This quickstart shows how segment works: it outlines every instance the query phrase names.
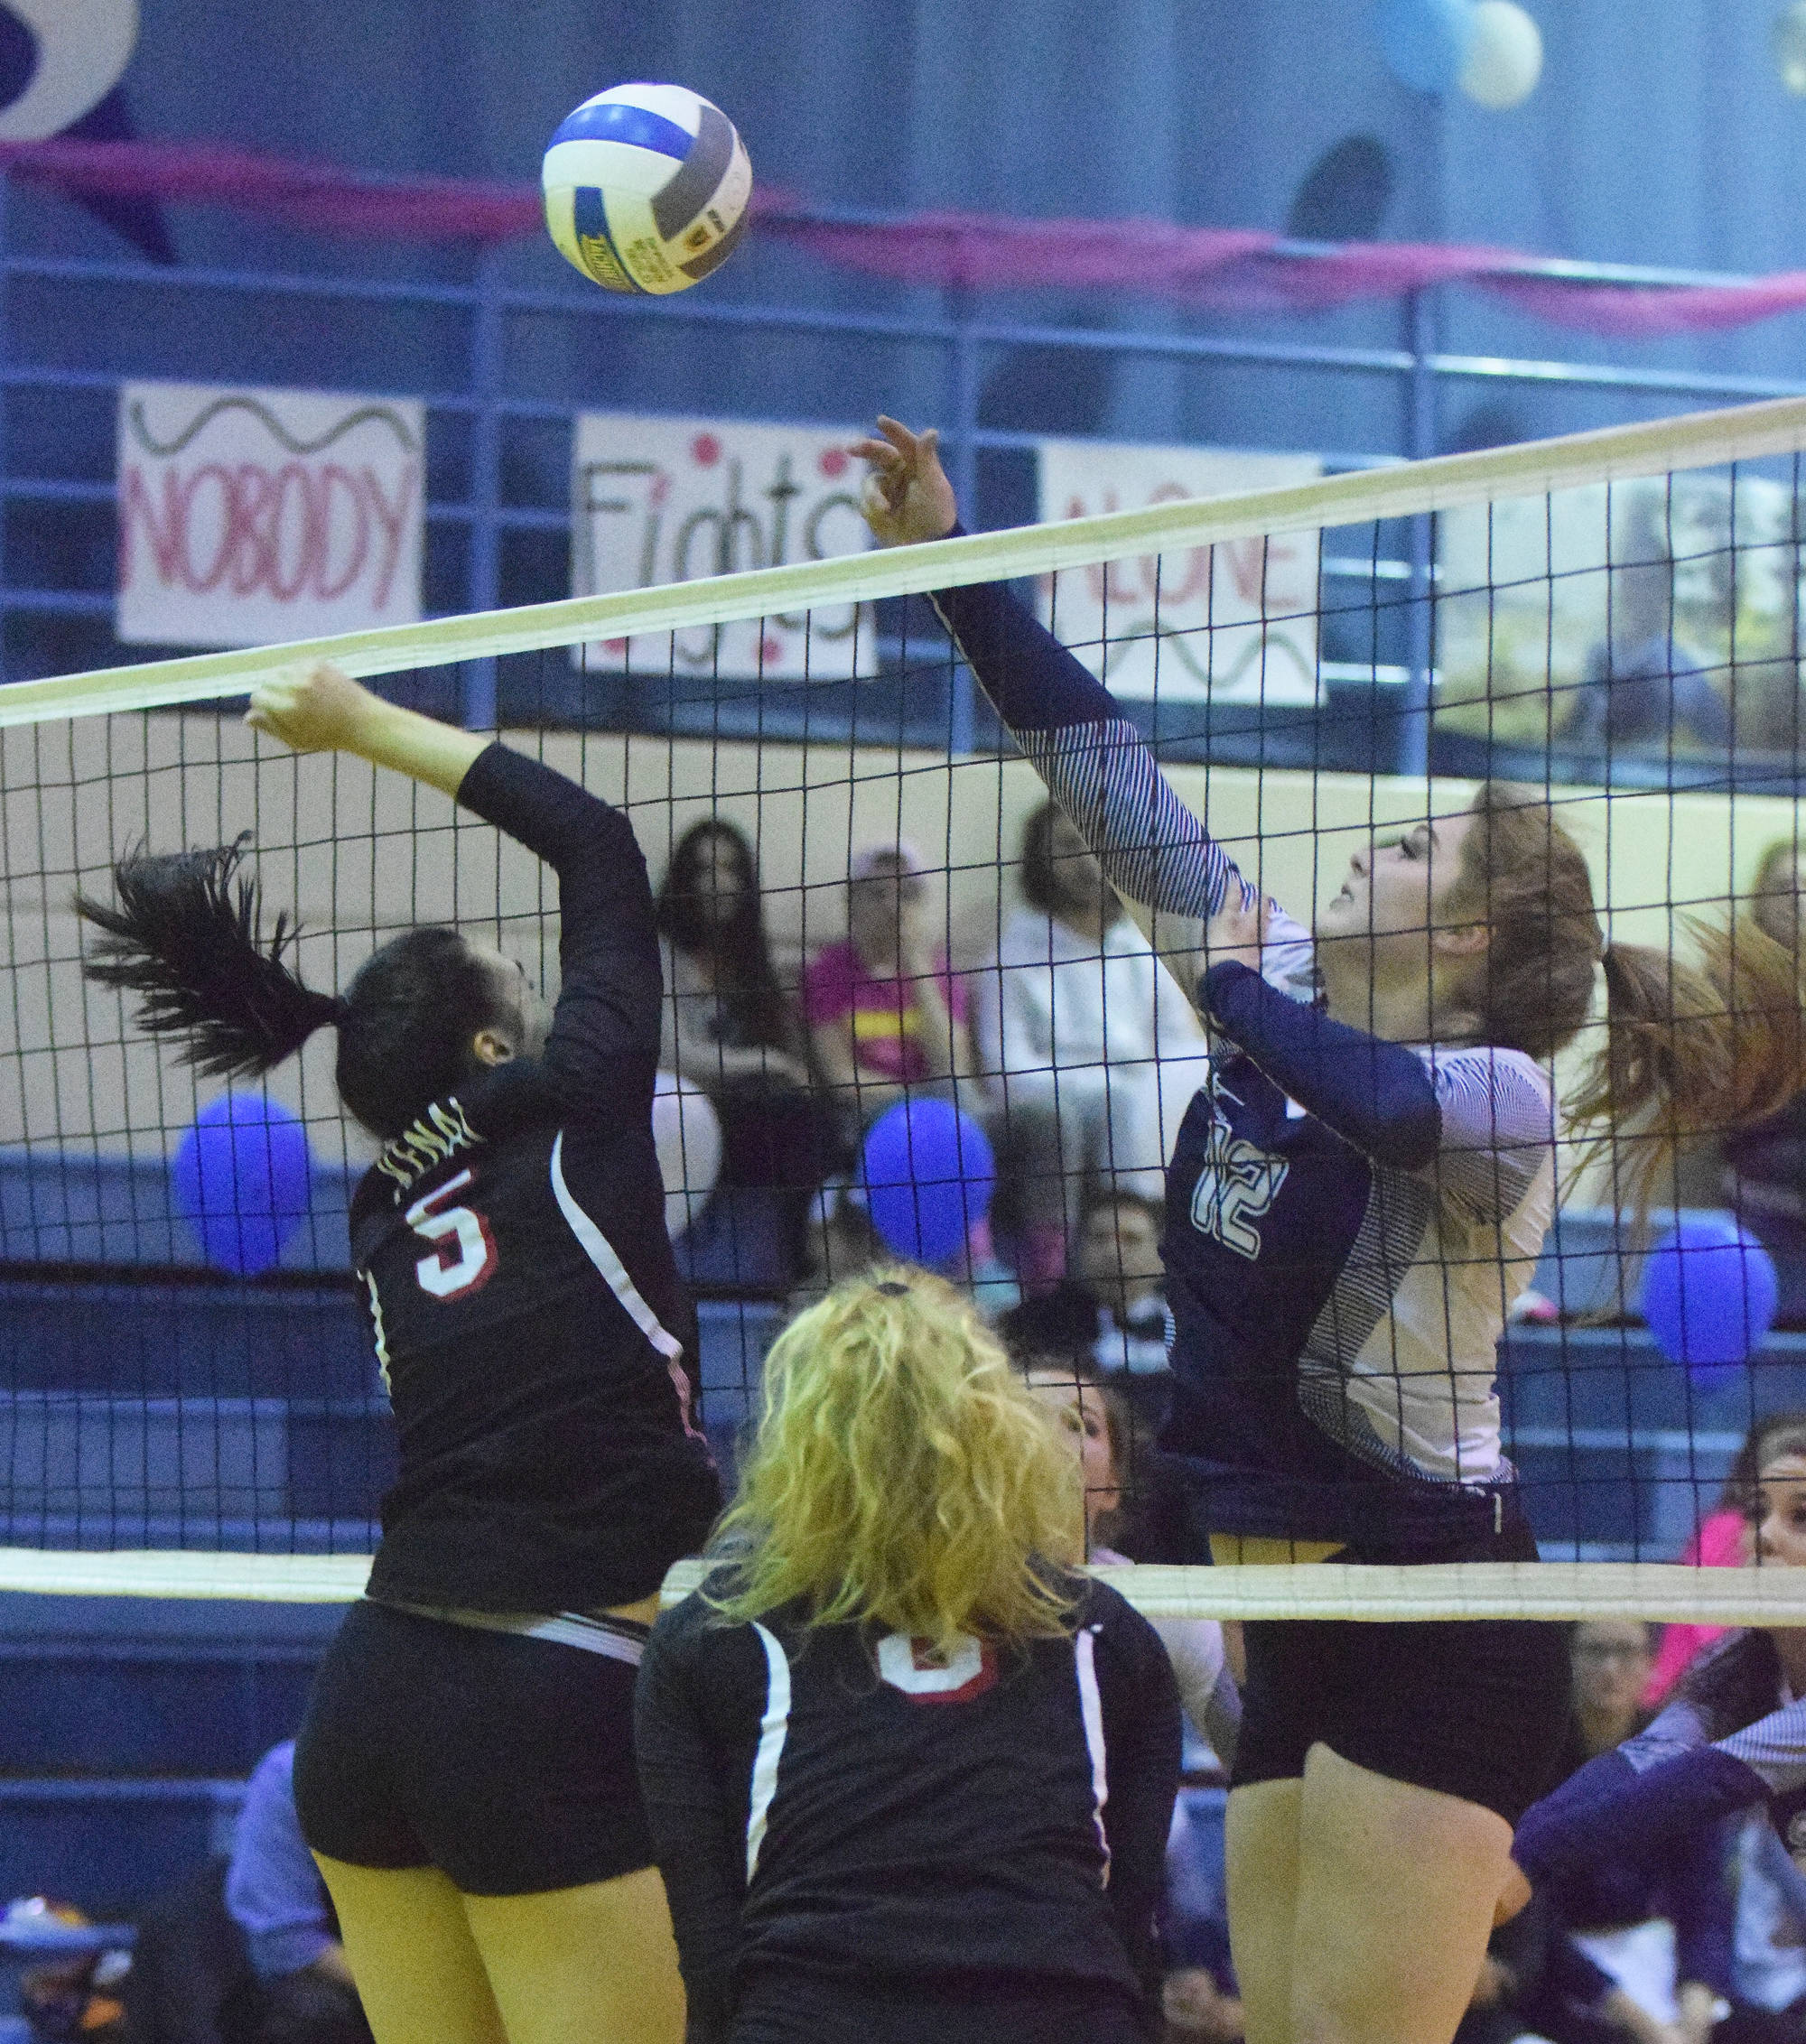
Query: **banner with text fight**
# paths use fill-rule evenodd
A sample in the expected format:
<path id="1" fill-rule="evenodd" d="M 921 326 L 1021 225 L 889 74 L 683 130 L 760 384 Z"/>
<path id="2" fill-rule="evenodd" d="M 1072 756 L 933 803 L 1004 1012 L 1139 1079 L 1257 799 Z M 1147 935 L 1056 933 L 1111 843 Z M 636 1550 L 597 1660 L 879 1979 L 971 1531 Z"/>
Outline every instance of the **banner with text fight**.
<path id="1" fill-rule="evenodd" d="M 871 544 L 858 506 L 862 468 L 845 452 L 864 428 L 827 429 L 674 416 L 594 413 L 578 418 L 573 445 L 573 590 L 576 595 L 604 593 L 858 553 Z M 870 672 L 871 621 L 869 605 L 592 643 L 573 655 L 591 670 L 777 680 L 844 680 Z"/>

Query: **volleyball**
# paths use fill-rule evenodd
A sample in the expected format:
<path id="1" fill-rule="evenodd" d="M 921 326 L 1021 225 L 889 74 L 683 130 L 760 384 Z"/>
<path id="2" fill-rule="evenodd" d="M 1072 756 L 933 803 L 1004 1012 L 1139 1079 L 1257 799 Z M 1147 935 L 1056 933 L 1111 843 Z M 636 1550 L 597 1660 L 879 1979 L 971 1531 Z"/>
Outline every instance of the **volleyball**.
<path id="1" fill-rule="evenodd" d="M 711 102 L 682 86 L 628 82 L 595 96 L 575 109 L 555 130 L 544 159 L 543 185 L 547 223 L 553 240 L 568 261 L 600 285 L 615 292 L 666 295 L 688 289 L 719 267 L 740 238 L 752 185 L 748 153 L 732 123 Z"/>

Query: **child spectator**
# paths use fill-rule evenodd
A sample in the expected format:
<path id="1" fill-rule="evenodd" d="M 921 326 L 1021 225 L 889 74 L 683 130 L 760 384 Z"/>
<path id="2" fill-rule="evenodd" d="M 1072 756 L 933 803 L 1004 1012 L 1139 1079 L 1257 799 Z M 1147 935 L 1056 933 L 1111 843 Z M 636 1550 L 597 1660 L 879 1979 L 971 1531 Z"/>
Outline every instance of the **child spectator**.
<path id="1" fill-rule="evenodd" d="M 1163 1211 L 1156 1200 L 1120 1186 L 1094 1191 L 1086 1203 L 1078 1231 L 1075 1270 L 1050 1292 L 1030 1297 L 999 1323 L 1005 1340 L 1017 1353 L 1085 1358 L 1128 1397 L 1140 1435 L 1151 1440 L 1164 1415 L 1170 1379 L 1167 1345 L 1167 1305 L 1159 1244 Z"/>
<path id="2" fill-rule="evenodd" d="M 1127 917 L 1077 830 L 1051 802 L 1033 812 L 1023 829 L 1020 886 L 1025 903 L 1003 924 L 995 960 L 979 977 L 974 1023 L 982 1070 L 997 1101 L 1021 1240 L 1018 1268 L 1029 1284 L 1052 1282 L 1065 1271 L 1070 1215 L 1085 1191 L 1110 1181 L 1157 1197 L 1177 1120 L 1162 1130 L 1159 1059 L 1202 1059 L 1203 1038 L 1186 999 Z"/>

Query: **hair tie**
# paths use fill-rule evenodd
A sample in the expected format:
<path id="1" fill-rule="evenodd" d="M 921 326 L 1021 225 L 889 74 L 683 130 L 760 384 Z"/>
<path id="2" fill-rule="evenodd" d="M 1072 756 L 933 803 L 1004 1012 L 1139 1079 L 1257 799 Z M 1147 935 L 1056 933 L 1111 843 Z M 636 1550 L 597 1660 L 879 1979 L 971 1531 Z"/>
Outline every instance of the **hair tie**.
<path id="1" fill-rule="evenodd" d="M 910 1296 L 910 1287 L 897 1280 L 887 1280 L 878 1283 L 874 1287 L 877 1292 L 888 1296 L 898 1297 Z"/>

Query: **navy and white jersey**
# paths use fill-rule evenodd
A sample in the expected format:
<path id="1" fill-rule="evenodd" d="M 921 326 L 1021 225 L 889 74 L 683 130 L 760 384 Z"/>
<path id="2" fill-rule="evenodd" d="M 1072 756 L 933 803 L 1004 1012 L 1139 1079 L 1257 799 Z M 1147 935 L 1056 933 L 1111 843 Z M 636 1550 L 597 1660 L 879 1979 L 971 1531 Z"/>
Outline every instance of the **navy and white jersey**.
<path id="1" fill-rule="evenodd" d="M 1514 1856 L 1532 1879 L 1578 1870 L 1608 1856 L 1628 1856 L 1650 1851 L 1673 1837 L 1698 1835 L 1736 1810 L 1764 1807 L 1790 1851 L 1806 1847 L 1806 1702 L 1791 1696 L 1774 1645 L 1765 1631 L 1738 1631 L 1712 1645 L 1685 1675 L 1674 1696 L 1644 1730 L 1614 1751 L 1592 1761 L 1524 1816 L 1513 1848 Z"/>
<path id="2" fill-rule="evenodd" d="M 433 1609 L 526 1613 L 583 1612 L 635 1602 L 657 1589 L 671 1561 L 701 1547 L 720 1503 L 717 1472 L 689 1413 L 694 1323 L 672 1261 L 650 1114 L 659 1035 L 660 970 L 646 866 L 626 817 L 548 767 L 498 745 L 479 755 L 460 789 L 460 801 L 548 861 L 560 877 L 562 987 L 543 1056 L 504 1063 L 439 1103 L 384 1149 L 353 1199 L 351 1238 L 399 1436 L 400 1473 L 383 1507 L 384 1537 L 370 1577 L 373 1597 Z"/>
<path id="3" fill-rule="evenodd" d="M 1317 1008 L 1309 932 L 1272 906 L 1261 975 L 1237 962 L 1213 966 L 1193 995 L 1216 1044 L 1209 1084 L 1190 1103 L 1168 1167 L 1164 1256 L 1174 1325 L 1172 1406 L 1160 1445 L 1186 1466 L 1211 1530 L 1410 1550 L 1494 1529 L 1511 1470 L 1502 1453 L 1494 1347 L 1511 1306 L 1527 1284 L 1554 1212 L 1557 1114 L 1550 1076 L 1533 1059 L 1510 1048 L 1403 1046 L 1335 1021 Z M 1161 776 L 1148 747 L 1101 684 L 1000 587 L 943 591 L 934 599 L 956 644 L 1014 738 L 1096 854 L 1116 891 L 1168 922 L 1201 926 L 1236 887 L 1251 904 L 1256 892 Z"/>
<path id="4" fill-rule="evenodd" d="M 635 1707 L 637 1760 L 689 1996 L 692 2044 L 726 2038 L 738 1995 L 760 1970 L 802 1972 L 894 1988 L 952 1975 L 1117 1986 L 1139 2005 L 1150 1981 L 1151 1928 L 1179 1771 L 1179 1710 L 1172 1671 L 1154 1630 L 1112 1590 L 1077 1582 L 1076 1632 L 1008 1649 L 969 1639 L 943 1661 L 930 1661 L 908 1639 L 852 1625 L 807 1629 L 792 1610 L 728 1624 L 697 1594 L 657 1621 L 642 1664 Z"/>

